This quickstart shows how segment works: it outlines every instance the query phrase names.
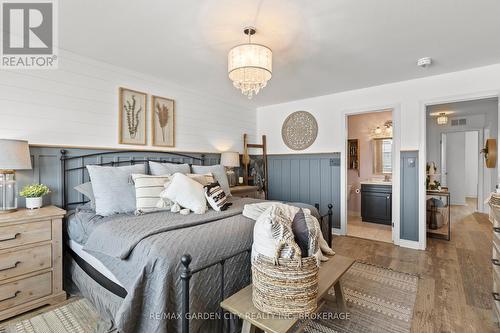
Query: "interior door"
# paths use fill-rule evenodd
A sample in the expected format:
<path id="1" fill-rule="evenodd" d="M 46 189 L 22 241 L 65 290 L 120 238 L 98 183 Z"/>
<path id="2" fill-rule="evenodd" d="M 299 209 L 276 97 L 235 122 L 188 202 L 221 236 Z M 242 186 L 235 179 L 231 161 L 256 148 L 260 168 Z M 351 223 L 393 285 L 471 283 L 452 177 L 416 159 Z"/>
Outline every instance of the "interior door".
<path id="1" fill-rule="evenodd" d="M 464 180 L 465 170 L 465 132 L 451 132 L 446 134 L 446 184 L 450 192 L 451 204 L 460 205 L 465 205 L 466 185 Z"/>

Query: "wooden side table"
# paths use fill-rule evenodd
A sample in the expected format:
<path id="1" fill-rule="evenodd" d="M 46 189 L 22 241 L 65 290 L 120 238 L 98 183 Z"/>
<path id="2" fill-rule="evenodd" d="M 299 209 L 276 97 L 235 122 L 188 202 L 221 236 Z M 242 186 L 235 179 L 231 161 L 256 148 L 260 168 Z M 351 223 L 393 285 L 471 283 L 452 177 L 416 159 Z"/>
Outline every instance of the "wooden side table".
<path id="1" fill-rule="evenodd" d="M 249 285 L 235 294 L 225 300 L 221 303 L 221 307 L 225 310 L 240 317 L 243 321 L 243 326 L 242 333 L 251 333 L 255 332 L 257 328 L 262 330 L 267 333 L 286 333 L 290 331 L 299 319 L 267 315 L 262 313 L 253 305 L 252 296 L 252 285 Z M 338 311 L 345 311 L 345 302 L 341 285 L 340 279 L 343 275 L 353 264 L 355 260 L 337 254 L 330 258 L 327 262 L 323 263 L 319 270 L 319 283 L 317 301 L 319 309 L 323 303 L 332 301 L 336 303 Z M 334 286 L 335 294 L 334 298 L 327 293 Z"/>
<path id="2" fill-rule="evenodd" d="M 66 300 L 66 295 L 62 287 L 63 274 L 62 269 L 62 221 L 65 211 L 54 206 L 49 206 L 34 210 L 20 209 L 15 212 L 0 215 L 0 321 L 44 305 L 53 305 Z"/>
<path id="3" fill-rule="evenodd" d="M 230 188 L 231 193 L 233 196 L 240 197 L 259 198 L 258 186 L 243 185 L 239 185 Z"/>

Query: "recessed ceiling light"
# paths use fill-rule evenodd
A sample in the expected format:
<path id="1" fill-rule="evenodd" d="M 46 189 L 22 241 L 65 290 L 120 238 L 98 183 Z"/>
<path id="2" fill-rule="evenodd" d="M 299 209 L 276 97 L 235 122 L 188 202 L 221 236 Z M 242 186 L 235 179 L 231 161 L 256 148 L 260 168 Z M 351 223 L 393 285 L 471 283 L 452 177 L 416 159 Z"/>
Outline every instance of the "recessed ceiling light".
<path id="1" fill-rule="evenodd" d="M 432 58 L 428 57 L 424 57 L 417 60 L 417 65 L 420 67 L 425 68 L 431 65 L 432 63 Z"/>

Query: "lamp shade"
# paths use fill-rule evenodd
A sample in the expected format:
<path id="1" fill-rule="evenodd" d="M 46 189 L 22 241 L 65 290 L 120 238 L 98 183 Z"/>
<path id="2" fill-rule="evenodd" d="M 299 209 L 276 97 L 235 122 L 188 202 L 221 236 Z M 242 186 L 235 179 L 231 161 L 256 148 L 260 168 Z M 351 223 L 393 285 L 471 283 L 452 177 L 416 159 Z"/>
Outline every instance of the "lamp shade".
<path id="1" fill-rule="evenodd" d="M 221 153 L 221 165 L 225 166 L 226 167 L 238 167 L 240 166 L 239 157 L 239 153 L 237 152 L 225 152 Z"/>
<path id="2" fill-rule="evenodd" d="M 28 141 L 4 139 L 0 139 L 0 170 L 15 170 L 32 169 L 31 160 L 29 150 Z"/>

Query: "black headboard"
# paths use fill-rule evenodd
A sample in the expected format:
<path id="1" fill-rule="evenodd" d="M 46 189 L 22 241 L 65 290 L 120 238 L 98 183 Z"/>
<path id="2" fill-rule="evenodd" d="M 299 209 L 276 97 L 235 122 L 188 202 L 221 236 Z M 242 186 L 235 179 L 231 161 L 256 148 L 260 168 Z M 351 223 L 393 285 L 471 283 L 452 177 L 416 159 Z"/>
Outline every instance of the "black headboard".
<path id="1" fill-rule="evenodd" d="M 176 163 L 179 164 L 185 163 L 190 164 L 205 165 L 206 156 L 203 154 L 197 154 L 189 155 L 184 153 L 170 152 L 162 152 L 131 150 L 122 150 L 98 152 L 81 155 L 70 155 L 67 150 L 60 150 L 61 169 L 62 201 L 62 208 L 67 209 L 86 202 L 84 196 L 73 190 L 74 187 L 87 181 L 89 181 L 89 177 L 86 166 L 88 165 L 111 166 L 133 165 L 138 164 L 145 164 L 147 173 L 149 173 L 149 161 Z"/>

